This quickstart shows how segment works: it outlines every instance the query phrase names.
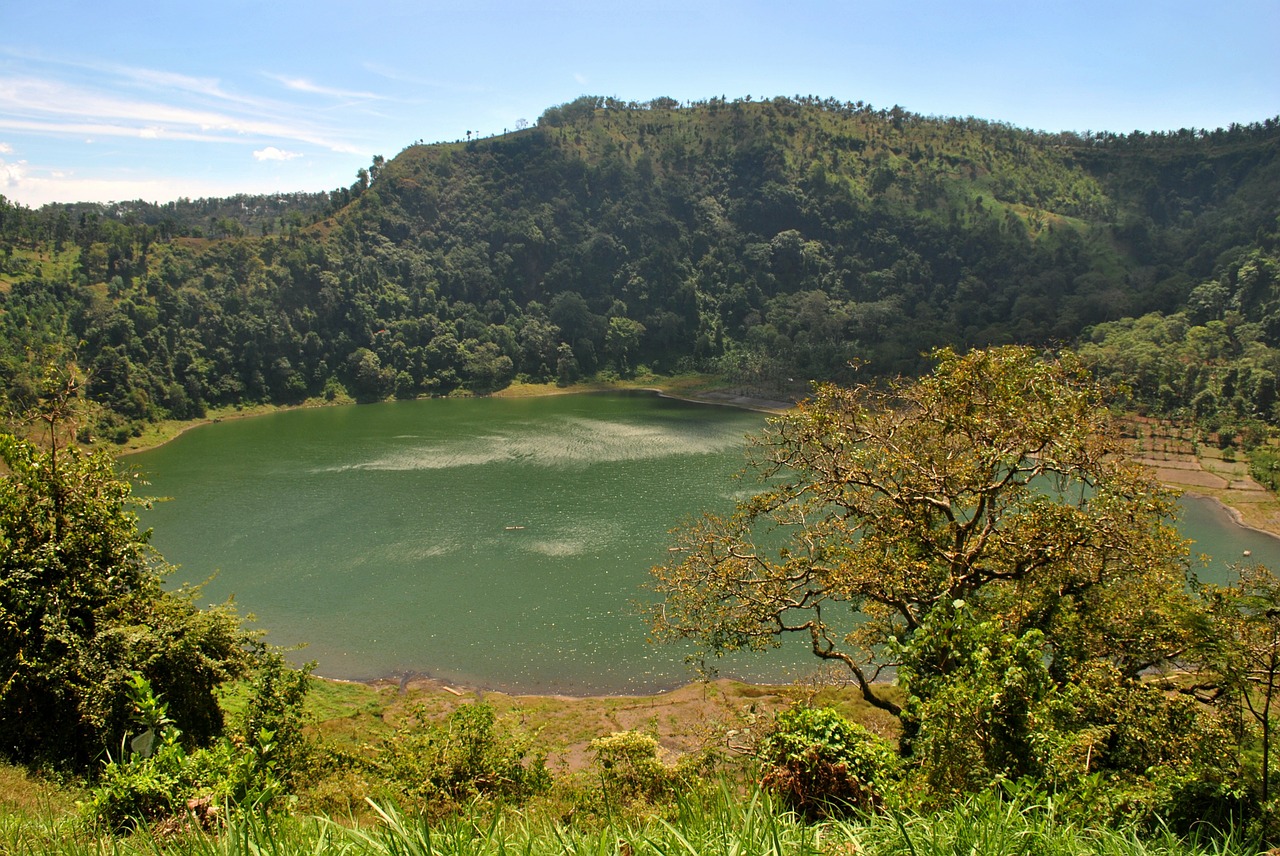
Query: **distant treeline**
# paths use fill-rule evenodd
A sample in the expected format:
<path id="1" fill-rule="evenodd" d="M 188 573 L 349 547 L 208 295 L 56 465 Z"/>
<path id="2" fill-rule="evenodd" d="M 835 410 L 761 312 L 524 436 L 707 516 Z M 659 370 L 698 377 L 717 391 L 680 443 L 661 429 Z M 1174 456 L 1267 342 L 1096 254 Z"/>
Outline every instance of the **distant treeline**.
<path id="1" fill-rule="evenodd" d="M 34 210 L 0 200 L 0 384 L 19 402 L 49 352 L 71 355 L 88 372 L 90 396 L 106 408 L 96 431 L 121 441 L 151 419 L 200 417 L 208 407 L 350 394 L 361 400 L 499 389 L 516 379 L 572 381 L 585 375 L 693 369 L 720 373 L 739 386 L 803 391 L 809 379 L 848 380 L 854 363 L 873 373 L 917 373 L 929 348 L 1020 342 L 1056 347 L 1080 342 L 1100 373 L 1125 380 L 1144 407 L 1275 422 L 1280 286 L 1276 278 L 1280 132 L 1277 121 L 1161 134 L 1048 134 L 975 119 L 939 118 L 813 98 L 637 104 L 587 97 L 547 110 L 534 128 L 469 143 L 411 146 L 389 161 L 377 156 L 352 185 L 322 193 L 175 202 L 53 205 Z"/>

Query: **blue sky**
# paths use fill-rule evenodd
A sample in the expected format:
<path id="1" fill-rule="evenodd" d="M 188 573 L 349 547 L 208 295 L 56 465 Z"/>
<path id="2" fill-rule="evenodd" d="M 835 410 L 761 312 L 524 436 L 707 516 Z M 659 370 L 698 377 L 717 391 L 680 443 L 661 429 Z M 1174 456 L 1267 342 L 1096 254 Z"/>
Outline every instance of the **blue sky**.
<path id="1" fill-rule="evenodd" d="M 349 183 L 376 153 L 390 158 L 414 141 L 436 142 L 514 129 L 520 118 L 533 123 L 545 108 L 588 93 L 644 102 L 659 95 L 687 100 L 809 94 L 935 115 L 975 116 L 1042 130 L 1164 130 L 1258 121 L 1280 114 L 1280 0 L 1001 2 L 983 0 L 724 2 L 695 0 L 613 3 L 592 0 L 440 2 L 305 0 L 0 0 L 0 194 L 32 207 L 51 201 L 147 199 L 331 189 Z"/>

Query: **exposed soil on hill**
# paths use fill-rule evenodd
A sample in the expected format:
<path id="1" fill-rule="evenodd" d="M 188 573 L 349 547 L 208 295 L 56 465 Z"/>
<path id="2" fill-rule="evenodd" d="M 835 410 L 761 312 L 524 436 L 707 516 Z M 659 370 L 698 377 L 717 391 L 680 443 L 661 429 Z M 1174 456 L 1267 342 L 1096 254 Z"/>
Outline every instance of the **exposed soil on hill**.
<path id="1" fill-rule="evenodd" d="M 1212 443 L 1202 444 L 1196 440 L 1194 429 L 1163 420 L 1135 416 L 1126 426 L 1125 434 L 1133 444 L 1135 459 L 1153 470 L 1162 483 L 1187 492 L 1214 498 L 1227 507 L 1241 524 L 1280 537 L 1280 500 L 1249 476 L 1247 460 L 1236 460 L 1234 451 L 1221 449 Z"/>

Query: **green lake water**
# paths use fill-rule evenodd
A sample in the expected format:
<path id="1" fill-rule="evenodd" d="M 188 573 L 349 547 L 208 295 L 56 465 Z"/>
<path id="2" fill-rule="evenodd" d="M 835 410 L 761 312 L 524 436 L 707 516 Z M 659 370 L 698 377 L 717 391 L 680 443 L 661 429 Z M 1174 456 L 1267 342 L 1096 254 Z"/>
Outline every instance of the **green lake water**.
<path id="1" fill-rule="evenodd" d="M 235 600 L 278 645 L 308 644 L 292 658 L 317 661 L 317 674 L 350 680 L 409 674 L 510 691 L 584 693 L 653 691 L 690 680 L 685 649 L 649 644 L 638 606 L 652 597 L 644 589 L 650 566 L 666 561 L 669 529 L 705 510 L 727 511 L 753 484 L 732 478 L 744 467 L 744 437 L 764 427 L 763 414 L 639 394 L 419 401 L 294 411 L 206 426 L 127 461 L 150 482 L 147 494 L 168 498 L 141 516 L 161 554 L 180 567 L 171 582 L 207 582 L 201 601 Z M 1219 506 L 1190 500 L 1183 531 L 1198 541 L 1195 549 L 1234 561 L 1247 549 L 1255 559 L 1280 568 L 1280 540 L 1237 527 Z M 781 651 L 718 663 L 720 673 L 750 680 L 784 681 L 812 671 L 816 662 L 799 643 Z M 1208 579 L 1225 574 L 1217 565 L 1201 575 Z"/>

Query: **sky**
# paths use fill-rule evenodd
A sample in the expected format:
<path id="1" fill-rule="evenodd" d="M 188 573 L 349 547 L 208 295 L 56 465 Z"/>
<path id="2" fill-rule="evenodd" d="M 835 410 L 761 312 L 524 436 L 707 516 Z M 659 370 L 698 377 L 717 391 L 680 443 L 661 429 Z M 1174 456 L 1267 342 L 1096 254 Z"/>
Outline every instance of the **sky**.
<path id="1" fill-rule="evenodd" d="M 665 95 L 679 101 L 809 95 L 939 116 L 973 116 L 1037 130 L 1148 131 L 1222 127 L 1280 116 L 1280 0 L 1000 0 L 743 0 L 634 0 L 612 3 L 595 0 L 383 0 L 0 0 L 0 196 L 33 207 L 50 202 L 147 200 L 324 190 L 350 184 L 376 154 L 390 158 L 414 142 L 448 142 L 534 123 L 546 108 L 589 94 L 641 102 Z"/>

